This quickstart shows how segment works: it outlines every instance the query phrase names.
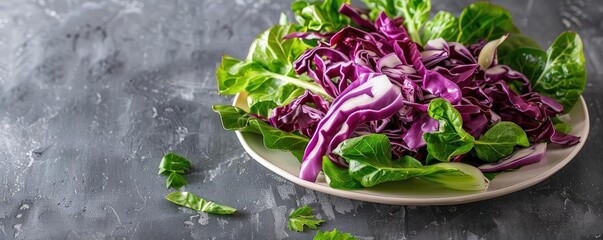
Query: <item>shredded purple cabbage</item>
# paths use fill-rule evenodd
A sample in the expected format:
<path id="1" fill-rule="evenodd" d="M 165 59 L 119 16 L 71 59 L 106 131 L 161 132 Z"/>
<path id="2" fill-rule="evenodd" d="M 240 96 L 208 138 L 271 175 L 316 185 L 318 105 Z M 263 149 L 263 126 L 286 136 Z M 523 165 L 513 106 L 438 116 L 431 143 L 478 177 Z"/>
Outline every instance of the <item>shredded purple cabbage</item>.
<path id="1" fill-rule="evenodd" d="M 330 153 L 340 143 L 350 137 L 374 133 L 384 134 L 391 140 L 393 156 L 411 155 L 420 158 L 425 156 L 425 143 L 423 133 L 437 131 L 439 123 L 427 115 L 426 110 L 430 101 L 435 98 L 446 98 L 462 116 L 464 129 L 477 139 L 490 126 L 501 121 L 511 121 L 523 128 L 532 143 L 547 141 L 563 145 L 573 145 L 579 141 L 579 137 L 568 135 L 555 130 L 552 118 L 563 111 L 562 105 L 550 98 L 534 92 L 527 77 L 505 65 L 499 65 L 495 58 L 487 69 L 483 69 L 476 60 L 487 42 L 482 41 L 469 46 L 437 39 L 427 42 L 423 49 L 409 39 L 407 32 L 402 25 L 402 18 L 392 19 L 381 13 L 374 23 L 366 19 L 362 10 L 345 5 L 340 8 L 341 13 L 348 16 L 359 28 L 347 27 L 335 33 L 319 34 L 305 33 L 288 35 L 287 38 L 321 39 L 317 46 L 307 51 L 294 62 L 295 71 L 299 74 L 306 74 L 322 87 L 335 100 L 331 103 L 308 91 L 287 105 L 274 109 L 272 116 L 264 120 L 273 126 L 286 131 L 298 131 L 311 138 L 304 155 L 300 177 L 313 182 L 321 170 L 321 161 L 325 155 L 339 165 L 346 166 L 346 162 Z M 461 161 L 464 156 L 457 156 L 453 161 Z"/>

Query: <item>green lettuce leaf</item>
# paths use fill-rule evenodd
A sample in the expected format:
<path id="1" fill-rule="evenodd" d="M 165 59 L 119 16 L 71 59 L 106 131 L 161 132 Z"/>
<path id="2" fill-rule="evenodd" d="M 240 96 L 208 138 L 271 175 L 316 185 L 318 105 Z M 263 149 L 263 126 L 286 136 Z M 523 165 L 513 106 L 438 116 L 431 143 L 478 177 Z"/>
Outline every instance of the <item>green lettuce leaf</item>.
<path id="1" fill-rule="evenodd" d="M 291 4 L 291 8 L 295 16 L 296 21 L 310 31 L 325 33 L 326 32 L 336 32 L 350 24 L 350 19 L 347 17 L 339 13 L 339 8 L 344 4 L 350 4 L 350 0 L 329 0 L 321 1 L 301 0 L 297 0 Z"/>
<path id="2" fill-rule="evenodd" d="M 287 151 L 292 153 L 300 162 L 308 142 L 310 140 L 305 136 L 296 132 L 286 132 L 273 127 L 258 119 L 249 117 L 248 113 L 241 109 L 234 106 L 226 105 L 214 105 L 213 110 L 220 114 L 223 127 L 227 130 L 250 132 L 262 135 L 263 137 L 263 142 L 266 148 L 273 150 Z"/>
<path id="3" fill-rule="evenodd" d="M 456 41 L 459 34 L 459 19 L 451 13 L 443 11 L 440 11 L 431 19 L 426 22 L 424 27 L 423 32 L 421 39 L 423 44 L 427 43 L 428 41 L 433 39 L 442 38 L 448 42 Z"/>
<path id="4" fill-rule="evenodd" d="M 529 80 L 533 80 L 538 79 L 544 70 L 547 61 L 547 57 L 546 52 L 540 49 L 532 48 L 519 48 L 512 51 L 507 55 L 500 59 L 501 63 L 510 67 L 514 70 L 518 71 L 525 75 Z"/>
<path id="5" fill-rule="evenodd" d="M 583 49 L 583 45 L 580 36 L 574 32 L 565 32 L 560 34 L 546 52 L 538 49 L 528 48 L 519 48 L 514 50 L 501 60 L 503 64 L 508 65 L 512 68 L 521 72 L 529 78 L 533 86 L 533 90 L 543 95 L 548 96 L 556 100 L 564 106 L 564 112 L 569 112 L 577 102 L 581 94 L 584 90 L 586 82 L 586 70 Z"/>
<path id="6" fill-rule="evenodd" d="M 282 39 L 287 35 L 298 31 L 299 27 L 292 24 L 288 24 L 286 25 L 276 25 L 260 34 L 251 45 L 245 62 L 250 62 L 258 64 L 264 69 L 272 73 L 291 76 L 294 76 L 293 62 L 306 50 L 311 48 L 296 38 L 286 39 Z"/>
<path id="7" fill-rule="evenodd" d="M 304 227 L 311 229 L 316 230 L 318 225 L 326 221 L 321 219 L 317 219 L 312 213 L 313 209 L 306 205 L 295 210 L 289 215 L 288 222 L 288 226 L 289 230 L 300 232 L 304 231 Z"/>
<path id="8" fill-rule="evenodd" d="M 552 117 L 552 122 L 553 120 L 554 128 L 558 131 L 567 134 L 571 131 L 572 127 L 569 123 L 564 122 L 560 119 L 557 117 Z"/>
<path id="9" fill-rule="evenodd" d="M 480 170 L 473 166 L 458 162 L 444 162 L 431 165 L 428 166 L 434 168 L 454 169 L 456 171 L 448 171 L 437 174 L 433 174 L 421 176 L 421 179 L 433 182 L 452 189 L 468 191 L 474 191 L 487 190 L 490 181 L 483 174 Z"/>
<path id="10" fill-rule="evenodd" d="M 519 31 L 517 27 L 513 24 L 511 14 L 505 9 L 499 6 L 486 2 L 477 2 L 466 7 L 462 12 L 459 19 L 459 25 L 460 33 L 457 37 L 456 41 L 465 44 L 470 44 L 475 43 L 479 40 L 482 39 L 489 41 L 499 38 L 506 33 L 518 33 Z"/>
<path id="11" fill-rule="evenodd" d="M 547 56 L 546 64 L 542 72 L 538 78 L 532 81 L 534 91 L 536 91 L 546 96 L 552 97 L 564 106 L 564 112 L 569 112 L 578 100 L 585 87 L 586 81 L 586 73 L 585 60 L 583 50 L 583 45 L 580 36 L 574 32 L 565 32 L 560 35 L 556 39 L 546 52 Z"/>
<path id="12" fill-rule="evenodd" d="M 462 128 L 463 121 L 459 112 L 446 100 L 439 98 L 432 100 L 428 108 L 428 113 L 431 118 L 438 120 L 440 124 L 439 131 L 430 133 L 424 133 L 423 137 L 427 145 L 427 150 L 432 157 L 440 161 L 449 161 L 452 157 L 468 153 L 473 148 L 475 139 Z"/>
<path id="13" fill-rule="evenodd" d="M 173 192 L 164 197 L 169 201 L 181 206 L 187 207 L 199 211 L 206 212 L 211 214 L 224 215 L 231 215 L 236 213 L 236 209 L 228 206 L 222 205 L 203 199 L 192 193 L 188 192 Z"/>
<path id="14" fill-rule="evenodd" d="M 529 146 L 528 138 L 522 128 L 511 122 L 500 122 L 495 125 L 476 141 L 474 137 L 467 133 L 462 126 L 463 124 L 461 115 L 448 101 L 440 98 L 432 100 L 429 106 L 428 111 L 429 116 L 439 121 L 440 125 L 439 132 L 424 133 L 423 137 L 427 144 L 427 149 L 429 154 L 428 159 L 431 158 L 444 162 L 449 161 L 452 157 L 465 154 L 475 148 L 478 158 L 482 160 L 490 162 L 498 160 L 511 154 L 515 145 L 525 146 Z"/>
<path id="15" fill-rule="evenodd" d="M 171 188 L 178 189 L 188 184 L 182 175 L 186 173 L 190 169 L 191 163 L 185 158 L 181 156 L 177 155 L 173 153 L 167 153 L 162 159 L 159 166 L 159 170 L 158 174 L 162 175 L 167 176 L 166 181 L 166 188 Z"/>
<path id="16" fill-rule="evenodd" d="M 249 126 L 248 121 L 249 121 L 249 117 L 246 111 L 240 108 L 229 105 L 213 105 L 212 109 L 219 114 L 221 118 L 221 122 L 225 130 L 230 130 L 234 131 L 238 130 L 243 131 L 249 131 L 259 133 L 255 129 L 247 128 Z"/>
<path id="17" fill-rule="evenodd" d="M 484 176 L 490 181 L 494 180 L 496 176 L 504 172 L 502 171 L 500 172 L 493 172 L 483 173 Z"/>
<path id="18" fill-rule="evenodd" d="M 263 137 L 263 142 L 266 148 L 273 150 L 278 150 L 291 152 L 300 162 L 303 157 L 305 149 L 308 144 L 309 140 L 306 136 L 295 132 L 286 132 L 279 129 L 275 128 L 260 120 L 255 118 L 250 118 L 250 124 L 259 130 L 259 131 Z"/>
<path id="19" fill-rule="evenodd" d="M 348 190 L 353 189 L 359 189 L 364 187 L 362 184 L 350 176 L 350 174 L 347 168 L 339 167 L 329 159 L 327 157 L 323 157 L 322 166 L 322 172 L 326 175 L 329 186 L 336 189 L 344 189 Z"/>
<path id="20" fill-rule="evenodd" d="M 171 187 L 175 189 L 178 189 L 186 185 L 187 185 L 187 183 L 183 176 L 180 174 L 175 172 L 171 172 L 167 178 L 166 181 L 166 187 L 169 188 Z"/>
<path id="21" fill-rule="evenodd" d="M 441 11 L 437 13 L 434 17 L 425 23 L 422 36 L 423 45 L 430 40 L 441 38 L 449 42 L 459 42 L 465 44 L 472 44 L 482 39 L 489 41 L 499 38 L 504 34 L 508 34 L 508 38 L 497 48 L 497 56 L 500 58 L 504 57 L 515 49 L 524 47 L 540 49 L 539 45 L 527 35 L 522 34 L 512 21 L 511 14 L 505 9 L 499 6 L 491 4 L 487 2 L 477 2 L 466 7 L 461 14 L 460 19 L 450 13 Z"/>
<path id="22" fill-rule="evenodd" d="M 537 43 L 532 39 L 526 35 L 518 32 L 509 33 L 507 38 L 497 49 L 497 55 L 499 59 L 503 58 L 516 49 L 521 48 L 528 48 L 541 49 L 538 43 Z"/>
<path id="23" fill-rule="evenodd" d="M 306 89 L 331 99 L 321 87 L 306 76 L 297 76 L 294 71 L 293 63 L 303 52 L 311 47 L 299 39 L 295 38 L 284 40 L 283 36 L 299 31 L 301 27 L 291 24 L 274 26 L 261 34 L 257 38 L 252 44 L 246 59 L 242 61 L 229 56 L 224 56 L 221 63 L 216 71 L 216 77 L 218 81 L 218 89 L 220 94 L 235 94 L 243 91 L 248 93 L 248 102 L 251 107 L 261 102 L 262 106 L 252 109 L 262 109 L 264 114 L 267 106 L 280 106 L 285 105 L 298 96 Z"/>
<path id="24" fill-rule="evenodd" d="M 384 182 L 399 181 L 416 177 L 436 183 L 449 188 L 461 190 L 484 190 L 487 186 L 487 181 L 478 169 L 469 165 L 460 163 L 446 163 L 423 166 L 419 161 L 409 156 L 405 156 L 397 160 L 391 160 L 391 145 L 387 136 L 379 134 L 370 134 L 359 137 L 348 139 L 342 143 L 332 152 L 342 157 L 349 163 L 349 175 L 364 187 L 370 187 Z"/>
<path id="25" fill-rule="evenodd" d="M 277 107 L 278 106 L 276 102 L 268 100 L 269 101 L 260 101 L 253 103 L 250 107 L 250 113 L 252 113 L 267 117 L 269 117 L 271 110 Z"/>
<path id="26" fill-rule="evenodd" d="M 405 156 L 401 159 L 392 161 L 391 156 L 391 147 L 389 139 L 385 135 L 375 134 L 372 134 L 349 139 L 340 144 L 333 152 L 342 157 L 349 163 L 349 174 L 365 187 L 370 187 L 384 182 L 399 181 L 415 177 L 426 175 L 437 174 L 449 171 L 455 171 L 454 169 L 434 168 L 429 166 L 425 167 L 417 160 L 409 156 Z"/>
<path id="27" fill-rule="evenodd" d="M 431 0 L 402 0 L 404 1 L 396 0 L 362 0 L 370 10 L 369 14 L 373 20 L 383 11 L 390 17 L 403 17 L 405 23 L 403 23 L 407 30 L 408 34 L 412 41 L 419 43 L 421 43 L 420 29 L 421 29 L 428 19 L 431 8 Z"/>
<path id="28" fill-rule="evenodd" d="M 475 142 L 475 148 L 478 158 L 488 162 L 492 162 L 510 155 L 513 151 L 515 146 L 519 145 L 527 148 L 530 144 L 527 136 L 523 129 L 515 123 L 503 121 L 496 124 L 491 128 L 477 140 Z"/>
<path id="29" fill-rule="evenodd" d="M 554 124 L 554 128 L 558 131 L 562 133 L 568 134 L 571 131 L 572 127 L 570 124 L 566 123 L 556 123 L 558 124 Z"/>
<path id="30" fill-rule="evenodd" d="M 169 153 L 165 155 L 164 155 L 161 161 L 159 166 L 159 170 L 158 174 L 163 174 L 167 172 L 168 174 L 172 172 L 180 173 L 182 174 L 190 168 L 191 164 L 187 159 L 181 156 L 177 155 L 173 153 Z"/>

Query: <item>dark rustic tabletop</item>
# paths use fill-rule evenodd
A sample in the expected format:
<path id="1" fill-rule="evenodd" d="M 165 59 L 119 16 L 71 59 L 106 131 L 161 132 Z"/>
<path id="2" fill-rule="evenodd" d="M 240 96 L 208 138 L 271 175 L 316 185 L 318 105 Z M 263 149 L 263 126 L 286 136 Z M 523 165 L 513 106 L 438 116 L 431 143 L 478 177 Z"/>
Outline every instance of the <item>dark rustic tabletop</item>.
<path id="1" fill-rule="evenodd" d="M 588 84 L 584 95 L 590 112 L 591 130 L 587 143 L 573 161 L 548 179 L 530 188 L 491 200 L 455 206 L 393 206 L 349 200 L 305 189 L 282 178 L 260 165 L 247 155 L 232 132 L 222 130 L 217 114 L 211 111 L 211 104 L 231 103 L 231 97 L 217 95 L 214 72 L 222 54 L 243 58 L 250 43 L 258 33 L 277 22 L 281 11 L 288 11 L 290 1 L 262 0 L 197 1 L 191 0 L 121 0 L 95 1 L 73 0 L 1 0 L 0 5 L 0 239 L 310 239 L 315 232 L 295 233 L 285 227 L 288 211 L 307 203 L 327 222 L 321 226 L 322 230 L 340 229 L 365 239 L 554 239 L 602 238 L 603 230 L 603 163 L 601 158 L 603 98 L 603 0 L 534 0 L 492 1 L 511 10 L 518 27 L 547 47 L 561 31 L 570 30 L 579 32 L 584 42 L 588 67 Z M 189 158 L 194 165 L 186 190 L 239 209 L 236 216 L 213 216 L 177 207 L 162 198 L 168 193 L 162 176 L 157 176 L 157 167 L 163 153 L 173 151 Z M 433 0 L 433 8 L 457 13 L 471 1 L 453 1 Z"/>

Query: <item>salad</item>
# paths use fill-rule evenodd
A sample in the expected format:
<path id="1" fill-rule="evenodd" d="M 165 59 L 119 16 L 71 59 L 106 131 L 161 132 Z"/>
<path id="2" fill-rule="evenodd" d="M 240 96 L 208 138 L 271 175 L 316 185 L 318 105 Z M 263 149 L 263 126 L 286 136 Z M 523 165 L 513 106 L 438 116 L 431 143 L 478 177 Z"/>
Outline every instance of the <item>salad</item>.
<path id="1" fill-rule="evenodd" d="M 244 61 L 225 55 L 216 72 L 219 94 L 246 94 L 249 111 L 226 105 L 216 105 L 212 108 L 219 113 L 225 129 L 261 134 L 266 148 L 291 152 L 301 163 L 299 178 L 313 182 L 323 172 L 330 186 L 339 189 L 356 189 L 369 187 L 386 182 L 418 178 L 458 190 L 484 190 L 496 174 L 538 162 L 544 158 L 547 144 L 570 146 L 579 142 L 580 138 L 566 133 L 572 128 L 562 118 L 578 101 L 587 81 L 581 38 L 574 32 L 564 32 L 545 50 L 513 24 L 511 14 L 502 7 L 485 2 L 474 3 L 466 7 L 458 17 L 443 10 L 430 17 L 431 4 L 429 0 L 363 0 L 366 6 L 362 8 L 351 6 L 349 0 L 330 0 L 320 1 L 296 0 L 291 6 L 296 22 L 290 22 L 283 13 L 280 22 L 256 37 Z"/>

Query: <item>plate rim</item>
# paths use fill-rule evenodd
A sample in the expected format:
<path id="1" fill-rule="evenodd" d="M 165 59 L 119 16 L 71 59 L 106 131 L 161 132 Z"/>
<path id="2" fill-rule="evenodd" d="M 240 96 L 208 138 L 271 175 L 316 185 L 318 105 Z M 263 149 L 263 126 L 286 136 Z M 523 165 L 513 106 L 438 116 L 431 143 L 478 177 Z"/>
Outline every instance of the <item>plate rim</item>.
<path id="1" fill-rule="evenodd" d="M 432 205 L 453 205 L 480 201 L 494 198 L 519 191 L 525 189 L 541 182 L 560 170 L 568 164 L 582 149 L 588 137 L 590 130 L 590 118 L 586 102 L 582 96 L 580 96 L 580 101 L 585 112 L 585 124 L 582 137 L 580 141 L 568 155 L 568 156 L 548 170 L 541 173 L 526 181 L 506 187 L 492 191 L 477 192 L 462 196 L 457 196 L 434 198 L 416 198 L 385 196 L 381 196 L 364 193 L 360 193 L 354 190 L 346 190 L 334 189 L 327 185 L 323 185 L 313 182 L 306 181 L 293 174 L 292 174 L 272 163 L 254 151 L 244 138 L 243 134 L 239 131 L 235 131 L 237 138 L 247 153 L 259 163 L 273 172 L 296 184 L 310 189 L 328 194 L 355 200 L 394 205 L 419 205 L 423 206 Z M 232 106 L 237 106 L 238 99 L 247 94 L 237 93 L 234 98 Z"/>

